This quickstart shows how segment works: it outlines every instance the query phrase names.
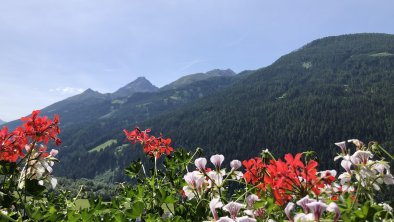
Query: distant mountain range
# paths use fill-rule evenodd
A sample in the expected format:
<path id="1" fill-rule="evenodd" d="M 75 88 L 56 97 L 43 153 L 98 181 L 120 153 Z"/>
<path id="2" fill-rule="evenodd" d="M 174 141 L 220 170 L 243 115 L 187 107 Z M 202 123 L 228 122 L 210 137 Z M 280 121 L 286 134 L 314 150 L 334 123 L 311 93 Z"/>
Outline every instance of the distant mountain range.
<path id="1" fill-rule="evenodd" d="M 7 123 L 6 122 L 0 119 L 0 125 L 5 124 L 3 123 Z"/>
<path id="2" fill-rule="evenodd" d="M 318 39 L 280 58 L 270 66 L 256 70 L 249 70 L 236 74 L 230 70 L 217 70 L 185 76 L 159 89 L 142 77 L 111 94 L 101 94 L 90 89 L 80 94 L 49 106 L 42 110 L 44 115 L 52 115 L 56 113 L 60 114 L 63 144 L 59 154 L 61 162 L 57 166 L 55 171 L 57 175 L 73 178 L 95 178 L 104 181 L 123 181 L 123 169 L 132 160 L 143 156 L 141 149 L 132 148 L 126 143 L 122 130 L 126 128 L 131 130 L 134 126 L 151 127 L 153 133 L 157 135 L 161 132 L 173 139 L 175 147 L 181 146 L 192 149 L 200 145 L 207 154 L 224 153 L 227 161 L 236 158 L 243 159 L 257 155 L 264 148 L 269 148 L 276 154 L 281 155 L 287 152 L 299 152 L 311 149 L 317 152 L 323 166 L 327 166 L 336 152 L 333 143 L 351 138 L 358 138 L 366 141 L 374 139 L 383 142 L 388 146 L 394 146 L 394 36 L 386 34 L 355 34 Z M 17 121 L 9 124 L 16 127 Z"/>

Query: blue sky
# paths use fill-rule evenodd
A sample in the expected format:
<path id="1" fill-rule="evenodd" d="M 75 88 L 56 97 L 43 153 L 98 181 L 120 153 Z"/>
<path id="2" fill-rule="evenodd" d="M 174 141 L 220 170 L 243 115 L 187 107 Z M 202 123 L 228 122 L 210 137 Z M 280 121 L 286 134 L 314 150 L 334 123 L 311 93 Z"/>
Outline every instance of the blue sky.
<path id="1" fill-rule="evenodd" d="M 230 68 L 237 72 L 247 69 L 256 69 L 269 65 L 281 56 L 292 51 L 313 40 L 325 36 L 364 32 L 380 32 L 394 34 L 394 0 L 333 0 L 327 1 L 305 0 L 288 0 L 274 1 L 252 0 L 132 0 L 87 0 L 83 1 L 71 0 L 37 0 L 21 1 L 7 0 L 0 3 L 0 119 L 9 121 L 29 113 L 34 109 L 39 109 L 89 88 L 105 93 L 112 92 L 140 76 L 144 76 L 157 86 L 163 86 L 186 74 L 208 71 L 215 68 Z"/>

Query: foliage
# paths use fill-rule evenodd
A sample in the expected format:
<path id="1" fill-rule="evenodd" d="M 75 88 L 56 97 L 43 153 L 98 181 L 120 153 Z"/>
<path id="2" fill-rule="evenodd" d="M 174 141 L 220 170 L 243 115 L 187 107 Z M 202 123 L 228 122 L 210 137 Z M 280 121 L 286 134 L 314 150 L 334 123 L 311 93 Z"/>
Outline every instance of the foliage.
<path id="1" fill-rule="evenodd" d="M 275 158 L 268 150 L 264 150 L 260 156 L 245 161 L 231 160 L 229 169 L 225 167 L 225 157 L 219 153 L 210 157 L 210 166 L 206 157 L 201 157 L 202 149 L 191 152 L 181 149 L 174 150 L 171 146 L 171 139 L 149 135 L 149 129 L 143 131 L 136 127 L 133 131 L 123 130 L 127 138 L 132 144 L 141 143 L 145 155 L 152 164 L 148 165 L 139 160 L 134 161 L 124 170 L 133 183 L 121 183 L 109 202 L 104 202 L 101 196 L 90 196 L 84 208 L 79 205 L 84 193 L 82 185 L 76 195 L 67 190 L 50 191 L 44 184 L 48 183 L 55 187 L 57 181 L 50 175 L 57 151 L 53 150 L 48 154 L 43 146 L 52 140 L 59 145 L 57 136 L 59 132 L 57 116 L 53 121 L 45 117 L 38 117 L 39 111 L 34 111 L 31 117 L 24 119 L 25 125 L 10 133 L 4 128 L 1 135 L 0 166 L 2 178 L 1 188 L 0 217 L 4 221 L 163 221 L 282 221 L 286 219 L 293 221 L 319 221 L 323 219 L 353 221 L 394 220 L 392 207 L 387 203 L 376 202 L 376 194 L 394 183 L 394 178 L 390 172 L 390 166 L 386 159 L 394 160 L 393 156 L 376 142 L 365 144 L 355 139 L 335 144 L 342 150 L 334 160 L 340 160 L 344 170 L 338 177 L 335 170 L 316 171 L 318 163 L 311 152 L 297 153 L 296 155 L 286 154 L 284 160 Z M 354 145 L 352 150 L 348 149 L 349 143 Z M 245 171 L 240 170 L 243 164 Z M 376 155 L 380 159 L 372 159 Z"/>
<path id="2" fill-rule="evenodd" d="M 138 93 L 126 98 L 122 98 L 123 104 L 112 104 L 110 100 L 100 99 L 78 102 L 60 107 L 48 107 L 47 111 L 57 109 L 62 120 L 62 151 L 59 155 L 62 161 L 55 166 L 55 175 L 76 179 L 101 177 L 107 170 L 115 173 L 108 183 L 126 181 L 123 170 L 131 161 L 139 159 L 146 165 L 143 151 L 138 149 L 131 153 L 128 148 L 118 152 L 119 146 L 124 140 L 121 130 L 130 126 L 155 129 L 171 136 L 174 147 L 194 148 L 198 146 L 204 148 L 206 155 L 225 153 L 228 159 L 250 159 L 262 149 L 268 148 L 275 156 L 282 156 L 290 152 L 294 154 L 308 150 L 316 150 L 320 169 L 331 168 L 338 169 L 339 164 L 335 164 L 326 157 L 335 155 L 333 141 L 340 141 L 350 138 L 358 138 L 366 141 L 375 140 L 384 142 L 384 147 L 394 147 L 394 99 L 394 56 L 375 56 L 394 54 L 394 35 L 378 34 L 356 34 L 319 39 L 282 57 L 270 66 L 251 72 L 244 76 L 214 78 L 198 82 L 173 90 L 162 90 L 156 93 Z M 114 144 L 99 152 L 87 152 L 93 148 L 111 139 L 116 139 L 119 144 Z M 81 165 L 86 166 L 84 172 L 79 171 Z"/>

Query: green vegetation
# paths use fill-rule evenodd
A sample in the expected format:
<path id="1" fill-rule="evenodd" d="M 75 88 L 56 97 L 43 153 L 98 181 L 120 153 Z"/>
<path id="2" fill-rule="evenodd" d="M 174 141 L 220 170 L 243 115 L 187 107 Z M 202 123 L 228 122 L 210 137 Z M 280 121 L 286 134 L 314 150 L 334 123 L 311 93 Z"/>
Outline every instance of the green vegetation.
<path id="1" fill-rule="evenodd" d="M 103 143 L 88 151 L 89 152 L 98 152 L 102 151 L 107 148 L 114 144 L 117 144 L 117 140 L 116 139 L 113 139 L 109 140 Z"/>
<path id="2" fill-rule="evenodd" d="M 383 52 L 379 53 L 375 53 L 370 55 L 371 56 L 378 57 L 393 56 L 394 54 L 387 52 Z"/>
<path id="3" fill-rule="evenodd" d="M 373 140 L 384 141 L 386 147 L 394 147 L 394 56 L 369 56 L 371 55 L 394 54 L 394 36 L 383 34 L 359 34 L 325 38 L 314 41 L 295 51 L 282 57 L 270 66 L 256 71 L 230 77 L 217 77 L 195 82 L 175 90 L 162 90 L 157 93 L 137 93 L 128 98 L 125 103 L 113 108 L 116 110 L 109 118 L 97 120 L 97 118 L 110 112 L 115 104 L 94 103 L 84 111 L 80 122 L 69 124 L 69 117 L 60 115 L 63 127 L 61 137 L 64 141 L 59 166 L 54 169 L 57 175 L 73 178 L 94 178 L 110 170 L 115 173 L 111 180 L 125 181 L 122 169 L 131 161 L 142 157 L 142 153 L 139 149 L 133 148 L 115 151 L 124 140 L 121 130 L 136 127 L 150 127 L 154 130 L 171 135 L 176 147 L 192 147 L 201 146 L 208 154 L 217 153 L 226 153 L 230 159 L 236 156 L 241 159 L 245 159 L 264 148 L 268 148 L 276 155 L 308 149 L 317 151 L 323 167 L 335 167 L 324 157 L 333 155 L 336 151 L 332 142 L 355 137 L 364 140 Z M 93 148 L 113 139 L 117 140 L 119 144 L 112 144 L 100 152 L 87 152 Z M 181 99 L 177 100 L 169 99 L 175 95 Z M 80 166 L 84 166 L 84 170 L 80 171 Z"/>

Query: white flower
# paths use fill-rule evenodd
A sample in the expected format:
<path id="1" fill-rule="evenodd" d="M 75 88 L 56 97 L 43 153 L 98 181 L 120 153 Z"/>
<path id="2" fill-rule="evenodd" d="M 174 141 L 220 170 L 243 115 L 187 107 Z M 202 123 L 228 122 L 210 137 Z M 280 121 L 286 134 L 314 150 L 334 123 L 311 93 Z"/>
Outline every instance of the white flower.
<path id="1" fill-rule="evenodd" d="M 355 164 L 363 164 L 363 165 L 367 164 L 368 160 L 373 157 L 373 154 L 369 151 L 358 150 L 350 157 L 351 161 Z"/>
<path id="2" fill-rule="evenodd" d="M 234 171 L 240 168 L 242 165 L 241 161 L 238 160 L 234 160 L 230 162 L 230 167 L 231 165 L 232 170 L 234 170 Z"/>
<path id="3" fill-rule="evenodd" d="M 249 209 L 252 209 L 255 202 L 260 200 L 258 196 L 254 194 L 252 194 L 246 197 L 247 208 Z"/>
<path id="4" fill-rule="evenodd" d="M 372 169 L 376 171 L 377 173 L 382 174 L 382 175 L 386 173 L 390 173 L 390 167 L 388 163 L 386 162 L 376 162 L 372 165 Z"/>
<path id="5" fill-rule="evenodd" d="M 391 212 L 393 211 L 393 208 L 389 205 L 385 203 L 381 203 L 378 205 L 382 206 L 384 211 Z"/>
<path id="6" fill-rule="evenodd" d="M 197 169 L 204 172 L 205 170 L 206 165 L 207 161 L 206 158 L 197 158 L 195 161 L 195 165 Z"/>
<path id="7" fill-rule="evenodd" d="M 355 190 L 356 189 L 352 186 L 346 185 L 343 185 L 341 188 L 343 193 L 344 192 L 354 192 Z"/>
<path id="8" fill-rule="evenodd" d="M 387 174 L 383 175 L 383 182 L 387 185 L 393 185 L 394 183 L 394 178 L 392 174 Z"/>
<path id="9" fill-rule="evenodd" d="M 304 213 L 309 213 L 309 208 L 307 206 L 308 203 L 311 203 L 316 201 L 316 200 L 309 198 L 308 194 L 307 196 L 304 197 L 295 203 L 298 203 L 296 204 L 302 207 L 304 211 Z"/>
<path id="10" fill-rule="evenodd" d="M 327 206 L 326 204 L 320 201 L 315 201 L 317 202 L 314 202 L 306 204 L 310 211 L 312 211 L 313 214 L 315 219 L 318 221 L 319 221 L 321 216 L 325 210 L 326 210 Z"/>
<path id="11" fill-rule="evenodd" d="M 339 146 L 341 150 L 343 155 L 346 155 L 347 153 L 346 145 L 346 141 L 342 141 L 342 142 L 335 143 L 336 146 L 337 144 L 338 148 Z"/>
<path id="12" fill-rule="evenodd" d="M 55 157 L 58 153 L 59 151 L 55 149 L 53 149 L 50 151 L 50 155 L 53 157 Z"/>
<path id="13" fill-rule="evenodd" d="M 216 210 L 216 208 L 220 208 L 224 205 L 223 204 L 220 200 L 220 198 L 213 198 L 210 202 L 209 206 L 212 213 L 214 219 L 217 220 L 218 220 L 218 216 Z"/>
<path id="14" fill-rule="evenodd" d="M 217 185 L 215 186 L 220 187 L 222 185 L 223 181 L 223 176 L 225 175 L 225 171 L 224 169 L 218 172 L 214 171 L 210 171 L 208 174 L 209 178 L 213 181 L 210 182 L 213 182 L 213 185 Z"/>
<path id="15" fill-rule="evenodd" d="M 319 174 L 320 172 L 320 177 L 323 178 L 325 178 L 331 176 L 335 177 L 337 175 L 337 171 L 335 170 L 328 170 L 324 171 L 320 171 Z"/>
<path id="16" fill-rule="evenodd" d="M 311 213 L 307 214 L 301 213 L 299 213 L 295 215 L 294 220 L 296 222 L 310 222 L 315 221 L 314 214 Z"/>
<path id="17" fill-rule="evenodd" d="M 217 154 L 212 156 L 211 156 L 210 160 L 214 166 L 218 169 L 220 169 L 220 167 L 222 163 L 224 160 L 224 156 L 219 154 Z"/>
<path id="18" fill-rule="evenodd" d="M 184 177 L 185 181 L 187 182 L 187 186 L 183 187 L 183 190 L 188 198 L 189 199 L 191 199 L 195 197 L 195 193 L 199 193 L 203 192 L 205 179 L 204 175 L 197 171 L 187 173 Z"/>
<path id="19" fill-rule="evenodd" d="M 347 172 L 351 172 L 351 169 L 352 163 L 349 159 L 345 158 L 341 161 L 341 165 Z"/>
<path id="20" fill-rule="evenodd" d="M 293 219 L 291 215 L 291 212 L 294 208 L 295 204 L 291 202 L 289 202 L 285 208 L 284 210 L 287 217 L 290 221 L 293 221 Z"/>
<path id="21" fill-rule="evenodd" d="M 327 209 L 327 211 L 335 213 L 334 222 L 337 222 L 340 216 L 340 212 L 339 208 L 335 202 L 331 202 L 327 207 L 326 211 Z"/>
<path id="22" fill-rule="evenodd" d="M 236 218 L 236 222 L 256 222 L 257 220 L 253 218 L 251 218 L 247 216 L 243 216 L 243 217 Z"/>
<path id="23" fill-rule="evenodd" d="M 235 219 L 240 210 L 240 209 L 245 207 L 245 205 L 240 203 L 234 202 L 229 202 L 228 204 L 223 207 L 223 211 L 224 210 L 230 213 L 230 217 L 233 219 Z"/>
<path id="24" fill-rule="evenodd" d="M 222 217 L 218 220 L 216 221 L 219 222 L 235 222 L 235 221 L 227 216 L 226 217 Z"/>
<path id="25" fill-rule="evenodd" d="M 351 174 L 347 172 L 342 173 L 341 175 L 339 175 L 338 179 L 340 179 L 341 186 L 342 185 L 343 185 L 350 182 L 351 180 Z"/>
<path id="26" fill-rule="evenodd" d="M 20 189 L 24 188 L 26 179 L 33 180 L 38 180 L 39 185 L 43 186 L 45 182 L 50 183 L 53 189 L 55 188 L 57 183 L 51 181 L 56 181 L 51 174 L 53 170 L 52 167 L 57 159 L 50 155 L 44 155 L 45 149 L 43 146 L 40 151 L 33 149 L 31 152 L 30 160 L 26 162 L 24 168 L 23 166 L 22 172 L 18 180 L 18 188 Z M 56 152 L 52 150 L 51 153 Z"/>

